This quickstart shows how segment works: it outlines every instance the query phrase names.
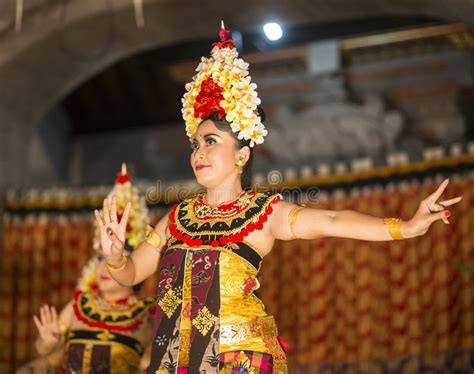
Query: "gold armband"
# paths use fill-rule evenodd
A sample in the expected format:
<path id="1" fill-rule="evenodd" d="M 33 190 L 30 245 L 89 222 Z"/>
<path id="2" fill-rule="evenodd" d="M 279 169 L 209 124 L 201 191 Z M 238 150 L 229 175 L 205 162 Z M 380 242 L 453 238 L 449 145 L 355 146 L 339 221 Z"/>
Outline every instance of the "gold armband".
<path id="1" fill-rule="evenodd" d="M 146 242 L 152 246 L 158 251 L 159 251 L 161 242 L 161 239 L 159 235 L 152 226 L 147 226 L 146 235 Z"/>
<path id="2" fill-rule="evenodd" d="M 288 218 L 288 222 L 290 226 L 290 230 L 292 234 L 292 238 L 294 238 L 296 237 L 293 231 L 293 225 L 296 221 L 298 212 L 302 209 L 306 207 L 307 206 L 303 204 L 299 204 L 299 205 L 293 207 L 289 213 Z"/>
<path id="3" fill-rule="evenodd" d="M 106 261 L 105 262 L 108 268 L 112 270 L 120 270 L 124 269 L 127 263 L 128 259 L 128 257 L 124 254 L 122 252 L 122 258 L 119 264 L 118 265 L 114 265 L 109 263 Z"/>
<path id="4" fill-rule="evenodd" d="M 385 225 L 387 225 L 389 233 L 394 240 L 402 240 L 404 239 L 401 233 L 401 224 L 402 220 L 398 218 L 384 218 L 383 221 Z"/>

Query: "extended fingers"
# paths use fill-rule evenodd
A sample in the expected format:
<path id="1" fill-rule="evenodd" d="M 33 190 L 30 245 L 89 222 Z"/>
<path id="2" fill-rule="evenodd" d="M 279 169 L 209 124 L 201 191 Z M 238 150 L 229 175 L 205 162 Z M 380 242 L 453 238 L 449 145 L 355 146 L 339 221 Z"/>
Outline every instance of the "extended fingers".
<path id="1" fill-rule="evenodd" d="M 429 196 L 428 195 L 427 202 L 430 204 L 432 204 L 437 201 L 444 191 L 447 186 L 449 182 L 449 179 L 445 179 L 440 185 L 436 191 Z"/>
<path id="2" fill-rule="evenodd" d="M 110 222 L 109 204 L 108 200 L 106 197 L 103 202 L 103 212 L 105 223 L 109 224 Z"/>
<path id="3" fill-rule="evenodd" d="M 35 314 L 33 317 L 33 319 L 35 324 L 38 330 L 41 330 L 42 326 L 42 323 L 41 322 Z"/>
<path id="4" fill-rule="evenodd" d="M 115 194 L 112 198 L 111 215 L 110 217 L 112 222 L 118 222 L 117 215 L 117 200 Z"/>
<path id="5" fill-rule="evenodd" d="M 105 224 L 105 223 L 99 211 L 96 209 L 94 212 L 96 219 L 96 220 L 100 226 L 106 225 Z"/>
<path id="6" fill-rule="evenodd" d="M 50 308 L 48 305 L 45 305 L 44 307 L 46 319 L 46 321 L 49 325 L 52 321 L 52 320 Z"/>
<path id="7" fill-rule="evenodd" d="M 462 196 L 443 201 L 439 203 L 437 203 L 444 207 L 450 206 L 459 202 L 462 200 Z"/>
<path id="8" fill-rule="evenodd" d="M 431 215 L 439 213 L 443 214 L 442 215 L 442 221 L 446 224 L 450 224 L 448 218 L 451 214 L 450 210 L 447 210 L 447 207 L 455 204 L 462 200 L 462 196 L 432 204 L 432 208 L 429 208 Z M 434 220 L 440 219 L 438 218 L 440 217 L 436 216 L 435 215 Z"/>
<path id="9" fill-rule="evenodd" d="M 55 307 L 53 307 L 55 306 L 51 307 L 51 312 L 52 322 L 57 322 L 57 312 Z"/>
<path id="10" fill-rule="evenodd" d="M 131 207 L 131 202 L 128 202 L 124 210 L 120 223 L 121 226 L 124 226 L 121 228 L 126 229 L 126 227 L 125 227 L 128 221 L 128 218 Z"/>
<path id="11" fill-rule="evenodd" d="M 43 305 L 40 309 L 40 316 L 42 324 L 48 323 L 47 322 L 47 321 L 45 309 L 45 305 Z"/>

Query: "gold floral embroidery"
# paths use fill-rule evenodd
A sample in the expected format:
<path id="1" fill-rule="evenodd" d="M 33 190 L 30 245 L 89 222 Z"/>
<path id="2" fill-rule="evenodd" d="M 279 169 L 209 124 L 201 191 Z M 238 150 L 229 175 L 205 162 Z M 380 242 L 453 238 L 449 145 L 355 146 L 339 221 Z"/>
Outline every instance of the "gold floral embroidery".
<path id="1" fill-rule="evenodd" d="M 174 291 L 170 288 L 166 293 L 164 296 L 158 303 L 161 308 L 168 318 L 172 318 L 171 317 L 177 308 L 181 303 L 181 301 L 176 295 Z"/>
<path id="2" fill-rule="evenodd" d="M 218 318 L 211 313 L 205 305 L 198 313 L 197 317 L 192 321 L 193 324 L 201 334 L 205 336 L 213 326 L 217 320 Z"/>

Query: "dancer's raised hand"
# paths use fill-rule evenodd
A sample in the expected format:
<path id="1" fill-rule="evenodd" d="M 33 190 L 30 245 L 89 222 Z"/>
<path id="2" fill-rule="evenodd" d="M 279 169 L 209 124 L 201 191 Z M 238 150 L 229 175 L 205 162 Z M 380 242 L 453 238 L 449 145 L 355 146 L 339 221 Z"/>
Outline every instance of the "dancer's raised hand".
<path id="1" fill-rule="evenodd" d="M 116 198 L 114 195 L 110 205 L 110 200 L 106 198 L 103 203 L 103 211 L 101 216 L 99 211 L 95 209 L 95 215 L 100 231 L 101 245 L 106 261 L 111 264 L 118 264 L 122 259 L 124 250 L 125 236 L 129 213 L 131 206 L 131 202 L 127 203 L 120 221 L 118 221 L 117 212 L 117 205 Z"/>
<path id="2" fill-rule="evenodd" d="M 47 305 L 43 305 L 40 309 L 40 315 L 39 319 L 36 315 L 33 318 L 39 332 L 40 336 L 44 343 L 50 345 L 54 345 L 58 343 L 60 339 L 61 335 L 59 326 L 57 313 L 55 307 L 50 307 Z"/>
<path id="3" fill-rule="evenodd" d="M 433 222 L 441 220 L 446 224 L 449 224 L 449 218 L 452 212 L 446 208 L 460 202 L 462 198 L 462 196 L 438 202 L 447 186 L 449 182 L 449 179 L 445 179 L 439 186 L 437 190 L 423 200 L 421 202 L 415 214 L 408 222 L 408 228 L 410 232 L 410 237 L 413 237 L 425 234 Z"/>

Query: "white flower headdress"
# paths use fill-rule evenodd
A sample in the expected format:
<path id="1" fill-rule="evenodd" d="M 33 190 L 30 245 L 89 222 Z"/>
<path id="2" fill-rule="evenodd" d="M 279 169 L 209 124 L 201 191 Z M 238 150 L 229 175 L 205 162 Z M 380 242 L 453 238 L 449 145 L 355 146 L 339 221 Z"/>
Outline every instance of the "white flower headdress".
<path id="1" fill-rule="evenodd" d="M 263 142 L 267 132 L 256 107 L 261 103 L 256 91 L 257 85 L 251 81 L 248 70 L 249 66 L 243 59 L 239 58 L 233 39 L 227 40 L 229 32 L 222 24 L 219 34 L 221 41 L 214 44 L 209 58 L 202 57 L 201 62 L 196 69 L 197 72 L 192 81 L 185 86 L 186 92 L 182 99 L 182 113 L 186 126 L 186 133 L 189 138 L 195 133 L 200 122 L 212 113 L 216 113 L 219 118 L 223 118 L 230 123 L 233 132 L 238 133 L 238 140 L 245 139 L 249 142 L 250 147 Z"/>

